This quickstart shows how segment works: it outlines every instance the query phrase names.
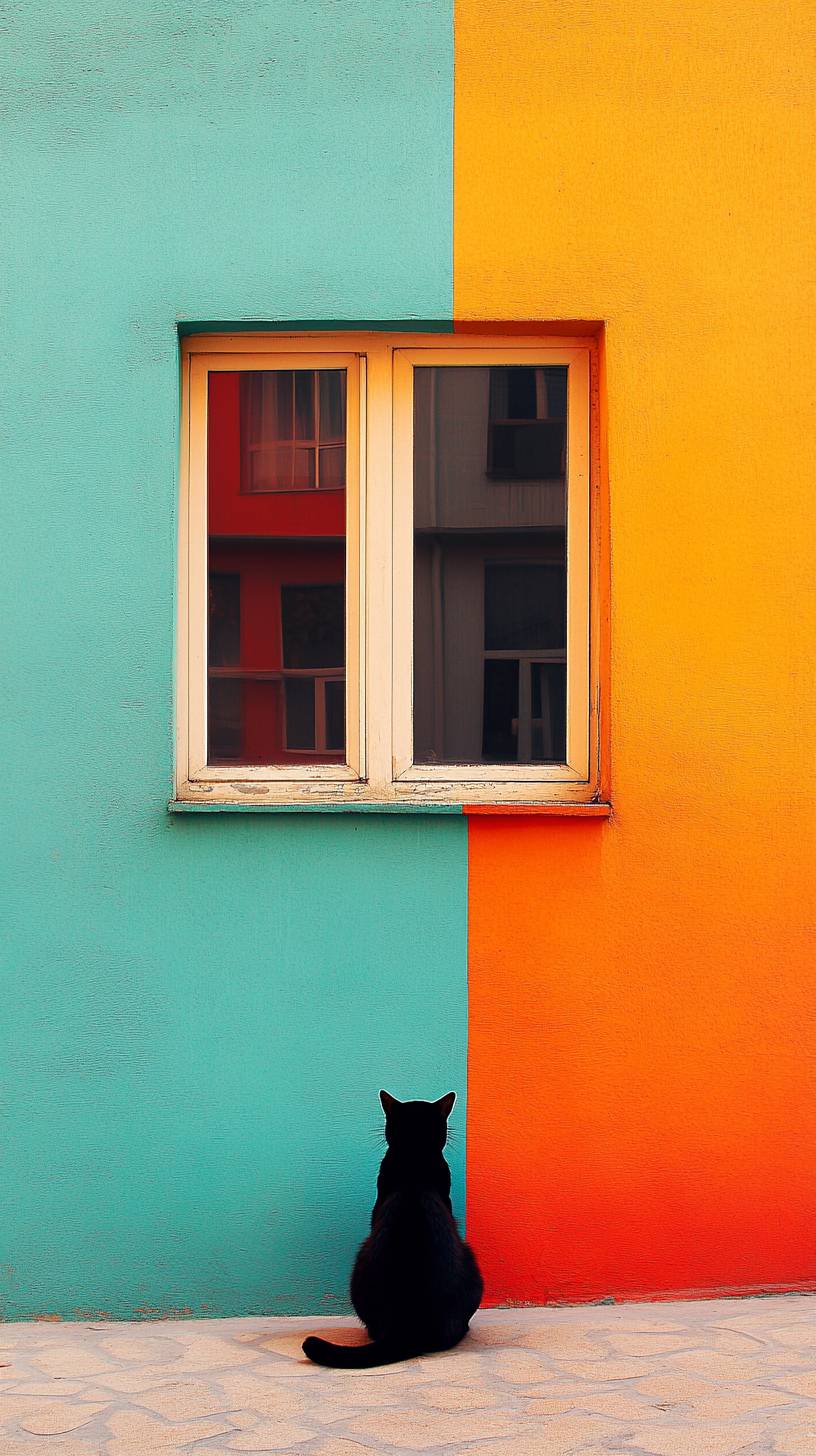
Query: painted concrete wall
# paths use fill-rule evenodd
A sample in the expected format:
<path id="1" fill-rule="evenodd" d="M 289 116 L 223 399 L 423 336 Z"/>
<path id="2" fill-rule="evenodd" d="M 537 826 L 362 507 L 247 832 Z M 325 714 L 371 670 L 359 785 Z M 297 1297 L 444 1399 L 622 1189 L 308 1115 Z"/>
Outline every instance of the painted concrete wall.
<path id="1" fill-rule="evenodd" d="M 456 9 L 455 314 L 460 320 L 605 319 L 611 556 L 611 823 L 472 819 L 470 830 L 470 1090 L 467 1223 L 485 1264 L 491 1298 L 534 1300 L 814 1285 L 816 1091 L 813 914 L 813 654 L 816 620 L 810 361 L 803 345 L 812 321 L 812 89 L 806 5 L 590 0 L 544 7 L 535 0 L 458 0 Z"/>
<path id="2" fill-rule="evenodd" d="M 73 4 L 52 0 L 16 11 L 6 43 L 3 273 L 9 281 L 0 389 L 5 457 L 3 607 L 6 690 L 0 1086 L 0 1310 L 6 1316 L 178 1309 L 215 1313 L 340 1309 L 378 1158 L 376 1093 L 463 1092 L 468 1037 L 468 1223 L 495 1302 L 813 1285 L 816 998 L 812 990 L 813 526 L 806 333 L 812 277 L 808 233 L 809 84 L 805 4 L 517 0 L 383 0 Z M 612 822 L 445 816 L 165 814 L 170 793 L 178 403 L 177 323 L 417 321 L 447 327 L 576 319 L 604 322 L 612 642 L 607 665 Z M 459 1207 L 464 1194 L 462 1139 L 452 1151 Z"/>
<path id="3" fill-rule="evenodd" d="M 221 1313 L 344 1308 L 349 1264 L 373 1198 L 380 1084 L 405 1097 L 459 1089 L 464 1120 L 466 1012 L 466 829 L 461 817 L 170 816 L 178 395 L 177 321 L 447 319 L 451 314 L 452 17 L 448 0 L 173 4 L 49 0 L 14 12 L 3 50 L 12 63 L 4 91 L 4 506 L 3 627 L 5 660 L 2 1011 L 0 1019 L 0 1310 L 5 1317 L 182 1308 Z M 457 1199 L 463 1201 L 462 1146 L 454 1156 Z"/>

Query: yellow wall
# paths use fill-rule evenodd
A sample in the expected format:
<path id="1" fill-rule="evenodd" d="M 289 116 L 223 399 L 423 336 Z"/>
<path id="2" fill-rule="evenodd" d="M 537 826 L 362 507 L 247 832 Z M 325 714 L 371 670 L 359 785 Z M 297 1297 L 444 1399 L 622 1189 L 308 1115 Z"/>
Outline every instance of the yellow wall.
<path id="1" fill-rule="evenodd" d="M 456 0 L 454 310 L 457 321 L 592 319 L 605 321 L 612 588 L 610 825 L 471 820 L 469 1228 L 486 1263 L 493 1296 L 540 1297 L 805 1282 L 814 1278 L 816 1101 L 814 913 L 814 455 L 811 410 L 813 123 L 809 5 L 735 0 L 546 0 Z M 522 1233 L 508 1208 L 541 1195 L 560 1204 Z M 589 1253 L 574 1242 L 607 1221 L 609 1247 Z"/>

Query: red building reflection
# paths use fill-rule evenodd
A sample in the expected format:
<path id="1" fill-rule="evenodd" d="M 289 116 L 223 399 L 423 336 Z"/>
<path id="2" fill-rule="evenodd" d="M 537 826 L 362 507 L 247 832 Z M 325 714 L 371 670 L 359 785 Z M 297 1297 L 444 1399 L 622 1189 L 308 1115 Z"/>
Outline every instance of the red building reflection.
<path id="1" fill-rule="evenodd" d="M 345 761 L 345 372 L 338 370 L 212 372 L 209 377 L 208 438 L 209 628 L 208 655 L 208 762 L 215 764 L 296 764 Z"/>

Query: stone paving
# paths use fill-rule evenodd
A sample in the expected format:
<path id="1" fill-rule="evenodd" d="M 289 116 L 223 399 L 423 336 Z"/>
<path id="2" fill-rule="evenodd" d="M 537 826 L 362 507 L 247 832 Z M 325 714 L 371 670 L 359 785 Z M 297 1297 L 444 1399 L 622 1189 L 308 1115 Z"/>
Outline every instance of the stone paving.
<path id="1" fill-rule="evenodd" d="M 787 1295 L 752 1299 L 480 1312 L 466 1341 L 452 1352 L 367 1372 L 328 1371 L 308 1364 L 299 1351 L 306 1332 L 331 1329 L 350 1342 L 359 1336 L 352 1321 L 256 1318 L 210 1321 L 0 1325 L 0 1456 L 145 1456 L 194 1452 L 206 1456 L 234 1456 L 241 1452 L 313 1456 L 431 1456 L 689 1456 L 816 1456 L 816 1296 Z"/>

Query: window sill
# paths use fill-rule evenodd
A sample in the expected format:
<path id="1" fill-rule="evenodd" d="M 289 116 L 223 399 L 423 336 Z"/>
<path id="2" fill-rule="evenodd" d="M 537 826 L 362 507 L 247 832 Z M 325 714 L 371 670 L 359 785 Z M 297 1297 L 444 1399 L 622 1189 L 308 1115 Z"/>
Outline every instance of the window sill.
<path id="1" fill-rule="evenodd" d="M 462 813 L 468 817 L 484 815 L 497 816 L 517 815 L 562 818 L 596 818 L 609 819 L 612 814 L 612 806 L 610 802 L 602 802 L 553 804 L 482 804 L 462 806 Z"/>
<path id="2" fill-rule="evenodd" d="M 612 811 L 611 803 L 563 804 L 479 804 L 481 805 L 350 801 L 339 803 L 260 803 L 256 801 L 220 801 L 196 802 L 174 799 L 167 804 L 169 813 L 215 813 L 230 812 L 259 813 L 380 814 L 415 815 L 419 814 L 472 816 L 483 815 L 497 816 L 518 815 L 557 818 L 610 818 Z"/>

